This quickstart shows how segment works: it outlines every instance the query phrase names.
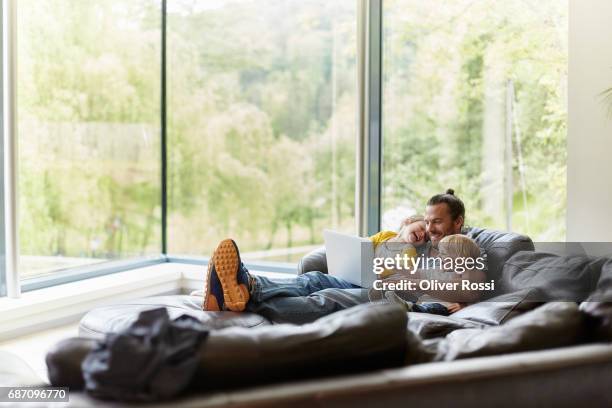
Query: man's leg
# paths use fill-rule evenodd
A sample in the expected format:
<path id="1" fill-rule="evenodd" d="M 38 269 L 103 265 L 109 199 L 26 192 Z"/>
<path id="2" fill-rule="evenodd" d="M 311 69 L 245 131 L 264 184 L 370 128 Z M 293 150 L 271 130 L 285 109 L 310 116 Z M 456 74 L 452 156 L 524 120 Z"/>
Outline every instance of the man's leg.
<path id="1" fill-rule="evenodd" d="M 269 278 L 261 276 L 251 275 L 250 286 L 250 303 L 260 303 L 269 299 L 277 297 L 292 297 L 307 296 L 320 291 L 331 288 L 344 289 L 360 289 L 360 287 L 338 278 L 319 272 L 309 272 L 301 275 L 284 278 Z"/>
<path id="2" fill-rule="evenodd" d="M 306 296 L 290 297 L 279 296 L 270 298 L 261 302 L 249 302 L 246 309 L 247 311 L 259 314 L 265 317 L 275 323 L 282 323 L 303 324 L 312 322 L 321 317 L 368 302 L 368 293 L 366 289 L 349 289 L 329 288 L 311 294 Z"/>
<path id="3" fill-rule="evenodd" d="M 209 311 L 229 310 L 237 312 L 243 311 L 249 303 L 260 303 L 276 297 L 291 297 L 306 296 L 327 288 L 354 289 L 359 287 L 343 280 L 318 272 L 310 272 L 299 276 L 277 279 L 272 279 L 259 276 L 251 276 L 241 261 L 238 248 L 234 241 L 229 238 L 220 242 L 210 261 L 208 269 L 208 275 L 205 282 L 203 309 Z"/>

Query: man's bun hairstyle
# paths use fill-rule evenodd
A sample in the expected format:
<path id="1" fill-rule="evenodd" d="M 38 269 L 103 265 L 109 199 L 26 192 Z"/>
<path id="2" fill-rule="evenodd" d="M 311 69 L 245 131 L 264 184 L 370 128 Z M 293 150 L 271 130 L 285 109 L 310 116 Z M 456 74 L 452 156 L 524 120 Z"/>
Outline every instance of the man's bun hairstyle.
<path id="1" fill-rule="evenodd" d="M 435 195 L 428 200 L 427 205 L 430 206 L 443 203 L 447 204 L 450 213 L 453 220 L 455 220 L 460 216 L 465 219 L 465 208 L 464 204 L 461 199 L 456 196 L 454 189 L 448 188 L 445 193 Z"/>

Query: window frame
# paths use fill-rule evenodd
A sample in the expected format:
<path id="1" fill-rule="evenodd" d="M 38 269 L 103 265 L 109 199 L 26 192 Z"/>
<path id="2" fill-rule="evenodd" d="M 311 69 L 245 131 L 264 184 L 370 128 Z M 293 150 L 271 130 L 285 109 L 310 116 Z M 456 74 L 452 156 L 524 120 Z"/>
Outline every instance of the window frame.
<path id="1" fill-rule="evenodd" d="M 0 235 L 0 297 L 6 296 L 7 292 L 6 277 L 7 273 L 6 266 L 6 251 L 5 240 L 6 238 L 5 229 L 4 182 L 5 178 L 4 161 L 4 111 L 5 113 L 4 104 L 4 53 L 4 28 L 6 25 L 4 22 L 4 11 L 5 7 L 3 2 L 0 8 L 0 33 L 2 33 L 2 37 L 0 40 L 0 65 L 1 69 L 0 76 L 0 87 L 2 90 L 2 98 L 0 98 L 0 133 L 0 179 L 2 182 L 2 188 L 0 188 L 0 231 L 3 231 Z"/>

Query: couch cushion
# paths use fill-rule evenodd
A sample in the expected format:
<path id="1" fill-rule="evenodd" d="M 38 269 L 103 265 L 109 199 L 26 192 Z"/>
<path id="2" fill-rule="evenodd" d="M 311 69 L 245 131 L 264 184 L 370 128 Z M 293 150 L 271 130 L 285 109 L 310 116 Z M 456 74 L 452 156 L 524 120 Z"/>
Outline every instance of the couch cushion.
<path id="1" fill-rule="evenodd" d="M 519 252 L 510 258 L 505 264 L 499 286 L 504 293 L 531 288 L 539 289 L 540 301 L 567 301 L 580 302 L 586 299 L 597 287 L 603 265 L 606 259 L 583 256 L 561 256 L 540 252 Z"/>
<path id="2" fill-rule="evenodd" d="M 212 328 L 218 329 L 233 326 L 251 327 L 270 324 L 265 318 L 256 314 L 250 313 L 218 312 L 209 312 L 201 310 L 202 297 L 182 295 L 174 295 L 170 296 L 160 296 L 138 299 L 96 308 L 87 313 L 82 319 L 79 326 L 79 336 L 98 338 L 102 337 L 107 333 L 115 333 L 128 327 L 137 317 L 140 312 L 165 306 L 172 320 L 183 314 L 187 314 L 196 318 Z"/>
<path id="3" fill-rule="evenodd" d="M 328 273 L 326 257 L 326 252 L 325 247 L 321 247 L 314 250 L 305 255 L 298 263 L 297 270 L 298 274 L 302 274 L 313 271 L 319 271 L 323 273 Z"/>
<path id="4" fill-rule="evenodd" d="M 200 388 L 250 387 L 260 382 L 281 381 L 303 377 L 318 377 L 342 373 L 355 373 L 377 368 L 398 366 L 403 364 L 406 350 L 407 320 L 405 309 L 396 305 L 382 304 L 363 304 L 334 313 L 304 325 L 281 324 L 251 329 L 235 327 L 212 331 L 200 351 L 200 368 L 196 378 Z"/>
<path id="5" fill-rule="evenodd" d="M 443 337 L 455 330 L 469 328 L 483 328 L 487 326 L 484 324 L 454 317 L 454 313 L 452 316 L 445 316 L 425 313 L 409 312 L 408 328 L 412 333 L 417 335 L 422 339 L 429 339 Z"/>
<path id="6" fill-rule="evenodd" d="M 502 324 L 515 317 L 539 306 L 543 303 L 533 300 L 538 298 L 537 289 L 527 289 L 513 293 L 500 295 L 485 301 L 473 304 L 449 316 L 444 316 L 422 313 L 409 313 L 410 318 L 408 324 L 409 330 L 423 339 L 431 339 L 445 336 L 458 329 L 479 329 Z"/>
<path id="7" fill-rule="evenodd" d="M 574 345 L 584 340 L 586 333 L 586 322 L 585 315 L 580 312 L 576 303 L 568 302 L 551 302 L 513 319 L 505 324 L 484 329 L 463 329 L 454 331 L 438 344 L 438 354 L 435 359 L 448 361 L 458 359 L 544 349 Z"/>
<path id="8" fill-rule="evenodd" d="M 512 232 L 506 232 L 473 227 L 468 229 L 466 235 L 471 238 L 486 252 L 487 260 L 487 275 L 488 279 L 493 279 L 497 281 L 501 275 L 503 266 L 509 258 L 519 251 L 534 251 L 534 245 L 531 239 L 527 236 Z"/>
<path id="9" fill-rule="evenodd" d="M 382 304 L 364 304 L 323 317 L 314 322 L 300 326 L 287 324 L 251 328 L 239 327 L 228 327 L 218 330 L 211 330 L 195 355 L 188 356 L 198 358 L 198 369 L 192 383 L 194 389 L 204 390 L 241 387 L 252 387 L 261 382 L 284 381 L 305 377 L 320 377 L 344 373 L 351 374 L 381 368 L 398 367 L 403 365 L 406 353 L 407 319 L 405 309 L 396 305 Z M 106 350 L 110 340 L 102 341 L 104 348 L 94 340 L 82 338 L 64 339 L 50 350 L 46 358 L 53 386 L 70 386 L 72 393 L 86 384 L 78 378 L 83 376 L 84 367 L 93 350 Z M 140 348 L 142 335 L 152 342 L 151 359 L 163 359 L 167 378 L 171 378 L 172 372 L 182 367 L 173 364 L 186 355 L 176 356 L 168 353 L 166 348 L 156 349 L 168 332 L 162 331 L 152 337 L 149 325 L 144 325 L 130 333 L 123 333 L 123 339 L 131 338 L 135 341 L 125 341 L 122 348 L 113 350 L 110 360 L 130 354 L 130 348 Z M 137 367 L 120 365 L 119 379 L 126 387 L 125 378 L 135 378 L 133 371 Z M 195 333 L 181 330 L 174 333 L 180 341 L 188 340 Z M 102 362 L 96 369 L 104 369 L 106 363 Z M 141 382 L 129 386 L 142 386 Z"/>
<path id="10" fill-rule="evenodd" d="M 586 301 L 581 303 L 580 309 L 590 317 L 591 333 L 592 337 L 597 340 L 612 341 L 612 258 L 607 258 L 602 265 L 601 270 L 600 277 L 597 283 L 596 290 L 590 295 Z"/>
<path id="11" fill-rule="evenodd" d="M 499 325 L 521 314 L 540 306 L 544 302 L 538 301 L 542 298 L 537 288 L 527 288 L 526 289 L 499 295 L 484 301 L 473 304 L 451 315 L 453 318 L 460 319 L 477 323 L 487 326 L 494 326 Z"/>

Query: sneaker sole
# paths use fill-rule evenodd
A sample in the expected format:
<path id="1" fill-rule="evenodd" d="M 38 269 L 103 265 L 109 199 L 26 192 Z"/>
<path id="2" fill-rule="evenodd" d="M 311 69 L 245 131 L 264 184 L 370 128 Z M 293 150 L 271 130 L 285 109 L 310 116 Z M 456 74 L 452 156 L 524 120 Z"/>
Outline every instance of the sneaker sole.
<path id="1" fill-rule="evenodd" d="M 249 299 L 248 288 L 243 284 L 238 283 L 237 278 L 240 265 L 240 258 L 238 249 L 233 240 L 227 239 L 220 242 L 214 253 L 212 261 L 214 262 L 217 275 L 221 283 L 224 297 L 224 304 L 230 311 L 239 312 L 244 310 Z"/>
<path id="2" fill-rule="evenodd" d="M 207 269 L 207 278 L 205 282 L 204 289 L 204 298 L 202 308 L 205 311 L 221 311 L 216 298 L 210 291 L 209 284 L 210 286 L 212 267 L 211 269 L 210 264 Z"/>

